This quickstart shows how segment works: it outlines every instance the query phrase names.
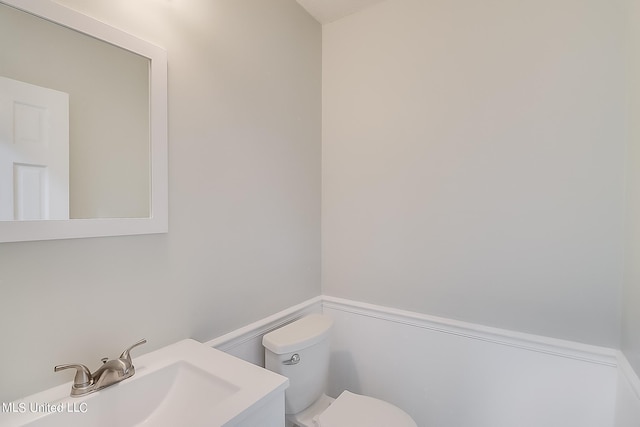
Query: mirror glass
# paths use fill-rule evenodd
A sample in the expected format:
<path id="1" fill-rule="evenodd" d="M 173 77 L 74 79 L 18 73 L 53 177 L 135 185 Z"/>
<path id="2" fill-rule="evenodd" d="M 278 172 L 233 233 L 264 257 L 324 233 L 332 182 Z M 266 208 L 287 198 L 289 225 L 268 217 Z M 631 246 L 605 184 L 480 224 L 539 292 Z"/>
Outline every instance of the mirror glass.
<path id="1" fill-rule="evenodd" d="M 5 5 L 0 5 L 0 93 L 2 102 L 0 122 L 7 125 L 0 128 L 1 162 L 9 164 L 0 167 L 0 179 L 5 190 L 0 193 L 0 203 L 5 207 L 22 202 L 28 205 L 0 210 L 0 220 L 89 218 L 150 217 L 149 115 L 149 59 Z M 56 197 L 64 197 L 64 189 L 46 192 L 52 188 L 68 187 L 68 217 L 56 212 Z M 47 88 L 57 91 L 68 98 L 67 111 L 57 112 L 60 103 L 47 99 L 55 94 L 48 93 Z M 34 215 L 17 215 L 37 203 L 40 198 L 51 206 L 41 206 L 42 219 Z M 68 177 L 56 169 L 58 153 L 47 152 L 64 150 Z M 36 166 L 47 169 L 41 187 L 39 180 L 29 185 L 29 176 L 39 172 L 31 170 Z M 60 136 L 50 133 L 66 126 L 69 131 Z M 58 116 L 63 116 L 69 120 L 62 123 L 50 123 L 61 120 Z M 57 179 L 64 181 L 67 185 L 56 183 Z"/>
<path id="2" fill-rule="evenodd" d="M 162 49 L 57 4 L 48 1 L 0 0 L 0 242 L 75 237 L 166 232 L 166 54 Z"/>

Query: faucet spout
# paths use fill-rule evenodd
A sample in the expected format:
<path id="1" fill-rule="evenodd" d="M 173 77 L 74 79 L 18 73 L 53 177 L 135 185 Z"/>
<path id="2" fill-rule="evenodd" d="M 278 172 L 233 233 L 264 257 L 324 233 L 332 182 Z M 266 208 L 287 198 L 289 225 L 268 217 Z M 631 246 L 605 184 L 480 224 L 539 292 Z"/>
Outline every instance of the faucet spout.
<path id="1" fill-rule="evenodd" d="M 133 365 L 121 359 L 115 359 L 106 362 L 92 374 L 94 381 L 94 385 L 95 391 L 121 381 L 132 376 L 135 372 Z"/>

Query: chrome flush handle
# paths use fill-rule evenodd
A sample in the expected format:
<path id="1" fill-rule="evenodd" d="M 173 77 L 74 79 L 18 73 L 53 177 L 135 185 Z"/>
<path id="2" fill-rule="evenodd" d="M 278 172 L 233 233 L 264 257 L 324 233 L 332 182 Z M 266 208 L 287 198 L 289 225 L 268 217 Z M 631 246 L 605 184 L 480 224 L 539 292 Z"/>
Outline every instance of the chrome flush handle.
<path id="1" fill-rule="evenodd" d="M 286 360 L 282 362 L 285 365 L 295 365 L 299 363 L 301 359 L 299 355 L 299 354 L 295 353 L 297 354 L 293 354 L 289 360 Z"/>

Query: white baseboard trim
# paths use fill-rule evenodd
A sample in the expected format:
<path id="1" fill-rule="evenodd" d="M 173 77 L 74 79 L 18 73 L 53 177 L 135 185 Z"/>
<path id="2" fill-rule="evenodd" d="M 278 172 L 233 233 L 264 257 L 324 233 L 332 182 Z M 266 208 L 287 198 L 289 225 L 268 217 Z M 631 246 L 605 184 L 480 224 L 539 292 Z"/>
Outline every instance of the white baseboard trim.
<path id="1" fill-rule="evenodd" d="M 482 341 L 583 361 L 614 367 L 618 365 L 617 352 L 613 349 L 519 332 L 490 327 L 408 311 L 328 296 L 322 296 L 322 308 L 328 308 L 420 328 Z"/>
<path id="2" fill-rule="evenodd" d="M 279 312 L 260 320 L 204 343 L 208 346 L 213 347 L 226 352 L 249 341 L 257 338 L 283 325 L 312 312 L 317 312 L 321 311 L 322 296 L 318 296 Z"/>
<path id="3" fill-rule="evenodd" d="M 626 357 L 623 352 L 619 351 L 617 353 L 618 370 L 622 377 L 627 381 L 634 393 L 636 398 L 640 401 L 640 379 Z"/>

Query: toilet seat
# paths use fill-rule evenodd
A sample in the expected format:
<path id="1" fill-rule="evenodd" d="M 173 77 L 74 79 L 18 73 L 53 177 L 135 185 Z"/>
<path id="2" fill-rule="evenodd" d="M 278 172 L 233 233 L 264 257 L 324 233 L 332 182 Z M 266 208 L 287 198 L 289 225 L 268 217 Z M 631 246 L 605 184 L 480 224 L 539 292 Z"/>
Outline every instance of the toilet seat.
<path id="1" fill-rule="evenodd" d="M 321 427 L 417 427 L 417 425 L 410 416 L 399 408 L 389 403 L 382 400 L 349 392 L 345 390 L 328 408 L 317 417 L 317 423 Z"/>

